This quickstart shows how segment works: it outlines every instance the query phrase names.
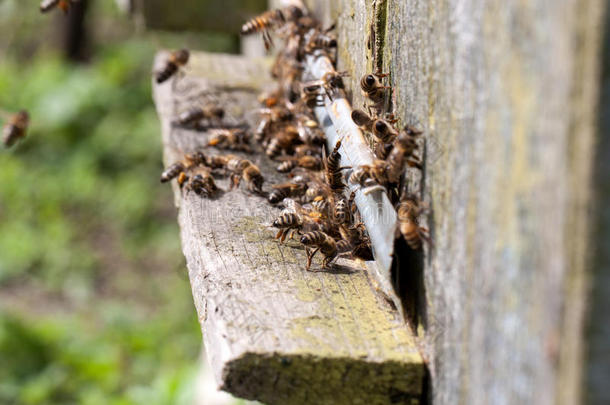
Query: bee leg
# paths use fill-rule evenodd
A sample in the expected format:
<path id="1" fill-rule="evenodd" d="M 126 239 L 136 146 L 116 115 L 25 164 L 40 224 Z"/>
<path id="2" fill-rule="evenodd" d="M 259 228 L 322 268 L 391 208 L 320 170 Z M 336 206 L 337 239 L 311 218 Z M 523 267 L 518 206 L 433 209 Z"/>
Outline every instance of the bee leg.
<path id="1" fill-rule="evenodd" d="M 334 23 L 331 25 L 322 32 L 325 33 L 325 34 L 332 31 L 336 28 L 336 23 Z"/>
<path id="2" fill-rule="evenodd" d="M 323 86 L 325 93 L 328 97 L 331 102 L 333 101 L 332 93 L 331 90 L 329 90 L 328 86 Z"/>
<path id="3" fill-rule="evenodd" d="M 241 179 L 241 177 L 240 176 L 236 174 L 232 174 L 230 178 L 231 186 L 230 184 L 230 189 L 233 189 L 239 186 Z"/>
<path id="4" fill-rule="evenodd" d="M 283 229 L 280 229 L 277 233 L 275 237 L 275 239 L 279 239 L 282 235 L 283 233 Z"/>
<path id="5" fill-rule="evenodd" d="M 314 249 L 316 250 L 310 251 L 309 248 L 306 248 L 307 258 L 307 262 L 306 269 L 309 270 L 311 266 L 312 259 L 319 249 L 319 248 Z"/>
<path id="6" fill-rule="evenodd" d="M 418 227 L 418 230 L 417 230 L 419 237 L 432 247 L 433 243 L 431 237 L 430 237 L 428 229 L 424 227 Z"/>
<path id="7" fill-rule="evenodd" d="M 282 233 L 282 235 L 279 242 L 284 243 L 285 240 L 289 232 L 289 230 L 288 229 L 284 229 Z"/>
<path id="8" fill-rule="evenodd" d="M 329 256 L 325 256 L 324 260 L 323 261 L 323 268 L 329 268 L 330 263 L 336 258 L 337 254 L 337 253 L 334 254 Z"/>
<path id="9" fill-rule="evenodd" d="M 270 34 L 268 30 L 264 30 L 262 34 L 265 47 L 266 51 L 269 51 L 273 46 L 273 42 Z"/>
<path id="10" fill-rule="evenodd" d="M 378 184 L 370 186 L 369 186 L 363 189 L 362 191 L 364 195 L 367 195 L 372 193 L 376 191 L 385 191 L 385 188 L 382 186 Z"/>
<path id="11" fill-rule="evenodd" d="M 409 158 L 407 161 L 408 166 L 410 167 L 414 167 L 420 170 L 424 170 L 423 169 L 422 163 L 420 159 L 413 158 Z"/>
<path id="12" fill-rule="evenodd" d="M 389 73 L 383 73 L 379 70 L 378 70 L 373 74 L 379 78 L 383 78 L 389 76 Z"/>

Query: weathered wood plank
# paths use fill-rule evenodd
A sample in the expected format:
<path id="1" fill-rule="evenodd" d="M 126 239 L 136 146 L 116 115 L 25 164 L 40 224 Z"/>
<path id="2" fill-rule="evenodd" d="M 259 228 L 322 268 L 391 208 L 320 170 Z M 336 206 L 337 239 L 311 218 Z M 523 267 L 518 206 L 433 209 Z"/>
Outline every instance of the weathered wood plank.
<path id="1" fill-rule="evenodd" d="M 238 396 L 271 404 L 350 404 L 361 403 L 384 404 L 393 401 L 417 401 L 421 391 L 424 368 L 411 334 L 395 309 L 377 292 L 366 271 L 356 262 L 340 259 L 337 272 L 306 272 L 304 251 L 294 242 L 279 246 L 269 225 L 279 212 L 262 198 L 240 190 L 227 191 L 215 199 L 203 199 L 193 193 L 184 194 L 175 186 L 175 200 L 178 207 L 183 249 L 187 261 L 194 299 L 202 327 L 207 353 L 221 388 Z M 175 83 L 154 86 L 155 99 L 161 120 L 166 165 L 204 144 L 206 135 L 171 127 L 171 119 L 189 104 L 203 99 L 216 100 L 228 109 L 229 121 L 242 119 L 244 112 L 257 108 L 256 94 L 266 82 L 268 65 L 266 61 L 225 55 L 195 54 L 189 64 L 186 76 Z M 261 167 L 268 181 L 279 179 L 265 157 L 258 155 L 252 159 Z M 220 179 L 218 184 L 226 191 L 229 181 Z"/>
<path id="2" fill-rule="evenodd" d="M 599 0 L 550 2 L 539 0 L 526 2 L 434 0 L 377 0 L 372 2 L 311 0 L 307 2 L 318 16 L 338 20 L 339 68 L 353 74 L 347 81 L 353 92 L 353 106 L 363 103 L 356 84 L 363 72 L 373 70 L 374 55 L 366 46 L 371 26 L 375 28 L 381 69 L 390 72 L 395 110 L 403 123 L 417 124 L 426 134 L 426 165 L 423 178 L 416 170 L 409 170 L 410 189 L 422 192 L 432 208 L 428 222 L 435 246 L 425 254 L 422 283 L 408 293 L 421 296 L 409 311 L 419 329 L 421 346 L 430 362 L 433 403 L 579 403 L 582 362 L 582 322 L 587 236 L 587 208 L 590 204 L 592 146 L 599 54 L 600 19 L 605 9 Z"/>

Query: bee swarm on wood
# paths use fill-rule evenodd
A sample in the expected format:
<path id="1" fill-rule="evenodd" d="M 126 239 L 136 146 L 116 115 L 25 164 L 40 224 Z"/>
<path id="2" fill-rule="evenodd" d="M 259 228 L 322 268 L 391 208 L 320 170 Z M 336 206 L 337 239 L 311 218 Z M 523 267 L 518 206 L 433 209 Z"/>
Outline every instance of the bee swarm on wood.
<path id="1" fill-rule="evenodd" d="M 207 148 L 264 154 L 267 158 L 277 161 L 277 171 L 287 176 L 285 183 L 271 184 L 269 192 L 263 190 L 264 178 L 260 170 L 252 161 L 230 154 L 213 156 L 203 150 L 185 155 L 184 159 L 169 166 L 161 175 L 161 183 L 175 179 L 186 193 L 192 191 L 203 197 L 213 197 L 219 189 L 213 180 L 216 174 L 230 175 L 230 188 L 237 187 L 243 179 L 249 192 L 267 197 L 268 202 L 283 209 L 271 225 L 278 229 L 276 238 L 282 244 L 298 235 L 297 241 L 304 245 L 307 255 L 306 270 L 310 269 L 315 255 L 319 252 L 323 256 L 322 269 L 329 268 L 338 255 L 347 255 L 353 259 L 374 260 L 371 243 L 355 203 L 355 191 L 346 196 L 347 180 L 366 189 L 399 189 L 405 166 L 421 167 L 415 154 L 417 147 L 416 139 L 421 133 L 413 128 L 396 129 L 394 116 L 383 109 L 387 87 L 381 83 L 386 74 L 376 73 L 363 76 L 360 82 L 363 94 L 372 102 L 367 112 L 355 110 L 352 115 L 354 122 L 364 130 L 371 133 L 375 139 L 377 160 L 374 164 L 351 168 L 341 166 L 340 139 L 330 151 L 326 151 L 326 136 L 316 119 L 313 109 L 324 105 L 324 100 L 344 97 L 342 79 L 347 72 L 330 71 L 317 80 L 304 80 L 305 56 L 324 54 L 332 61 L 337 42 L 332 33 L 333 27 L 325 29 L 302 8 L 292 6 L 266 12 L 243 24 L 241 35 L 262 34 L 267 49 L 273 46 L 272 34 L 283 40 L 284 46 L 279 49 L 270 72 L 278 86 L 259 95 L 258 121 L 254 128 L 229 128 L 222 123 L 224 108 L 215 105 L 193 106 L 178 116 L 173 125 L 194 129 L 208 129 Z M 417 218 L 423 210 L 420 201 L 411 195 L 404 195 L 397 202 L 400 229 L 411 248 L 419 248 L 422 240 L 427 240 L 427 231 L 417 225 Z M 165 80 L 188 62 L 177 51 L 171 54 L 166 65 L 156 76 L 157 82 Z"/>

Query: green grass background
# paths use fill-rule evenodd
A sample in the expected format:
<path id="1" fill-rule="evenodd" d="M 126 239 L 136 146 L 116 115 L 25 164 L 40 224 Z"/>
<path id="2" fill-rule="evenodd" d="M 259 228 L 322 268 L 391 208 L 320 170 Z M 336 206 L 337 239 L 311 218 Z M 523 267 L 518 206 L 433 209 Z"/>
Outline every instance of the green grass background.
<path id="1" fill-rule="evenodd" d="M 201 347 L 201 337 L 179 242 L 178 229 L 169 186 L 159 184 L 158 176 L 162 168 L 159 127 L 151 97 L 150 71 L 156 47 L 183 45 L 184 35 L 138 35 L 132 24 L 118 13 L 112 1 L 95 1 L 87 21 L 92 38 L 90 63 L 75 65 L 63 60 L 57 46 L 57 26 L 62 24 L 63 15 L 39 15 L 36 1 L 0 0 L 0 109 L 7 111 L 29 109 L 32 123 L 27 138 L 11 149 L 0 150 L 0 404 L 190 404 Z M 199 48 L 229 51 L 235 41 L 221 37 L 197 36 Z"/>

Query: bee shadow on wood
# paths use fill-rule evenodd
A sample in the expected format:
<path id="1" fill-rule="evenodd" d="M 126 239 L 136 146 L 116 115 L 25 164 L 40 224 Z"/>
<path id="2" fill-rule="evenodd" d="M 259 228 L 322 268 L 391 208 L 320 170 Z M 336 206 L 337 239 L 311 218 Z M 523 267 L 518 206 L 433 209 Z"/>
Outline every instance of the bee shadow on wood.
<path id="1" fill-rule="evenodd" d="M 335 263 L 332 263 L 328 268 L 324 268 L 320 267 L 316 268 L 313 268 L 307 271 L 314 273 L 320 273 L 341 274 L 348 275 L 353 274 L 358 272 L 359 270 L 355 269 L 352 267 Z"/>

